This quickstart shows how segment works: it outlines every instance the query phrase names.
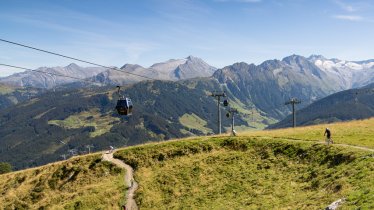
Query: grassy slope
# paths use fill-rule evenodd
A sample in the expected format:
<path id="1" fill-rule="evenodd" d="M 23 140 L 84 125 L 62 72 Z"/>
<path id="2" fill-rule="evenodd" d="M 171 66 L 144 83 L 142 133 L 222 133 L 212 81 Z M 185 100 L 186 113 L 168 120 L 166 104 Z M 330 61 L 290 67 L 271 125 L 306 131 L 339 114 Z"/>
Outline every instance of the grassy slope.
<path id="1" fill-rule="evenodd" d="M 59 162 L 36 168 L 5 174 L 0 176 L 0 209 L 40 209 L 103 209 L 110 207 L 115 209 L 124 203 L 124 171 L 108 162 L 101 162 L 100 154 L 83 156 L 65 161 Z"/>
<path id="2" fill-rule="evenodd" d="M 15 89 L 16 88 L 12 88 L 12 87 L 1 84 L 0 85 L 0 95 L 4 95 L 10 93 L 12 93 Z"/>
<path id="3" fill-rule="evenodd" d="M 142 209 L 161 209 L 165 208 L 178 209 L 182 208 L 193 209 L 225 209 L 229 208 L 246 209 L 270 209 L 274 208 L 297 209 L 321 209 L 340 198 L 348 198 L 342 209 L 350 209 L 358 207 L 365 209 L 374 209 L 374 159 L 370 152 L 336 145 L 331 147 L 306 141 L 286 141 L 290 139 L 323 140 L 323 129 L 325 125 L 304 128 L 244 133 L 242 137 L 226 137 L 198 138 L 190 140 L 169 142 L 161 144 L 151 144 L 123 150 L 114 155 L 136 168 L 136 178 L 140 185 L 136 199 Z M 374 148 L 373 127 L 374 119 L 368 120 L 328 125 L 332 129 L 335 141 L 342 143 L 365 146 Z"/>
<path id="4" fill-rule="evenodd" d="M 110 131 L 110 130 L 113 126 L 114 123 L 118 123 L 119 119 L 109 116 L 111 115 L 107 115 L 105 116 L 101 115 L 98 109 L 93 109 L 91 110 L 86 112 L 82 112 L 76 115 L 72 115 L 67 118 L 63 120 L 52 120 L 48 121 L 48 124 L 56 125 L 67 129 L 72 129 L 85 127 L 90 126 L 96 127 L 95 128 L 94 132 L 90 132 L 90 137 L 94 137 L 102 135 Z M 46 113 L 42 113 L 41 115 L 45 114 Z"/>
<path id="5" fill-rule="evenodd" d="M 207 124 L 207 122 L 202 119 L 195 114 L 194 113 L 190 114 L 185 113 L 182 117 L 179 118 L 179 122 L 184 126 L 191 129 L 195 129 L 200 131 L 205 134 L 214 132 L 212 130 L 204 126 L 208 125 Z"/>
<path id="6" fill-rule="evenodd" d="M 317 125 L 304 127 L 300 127 L 295 129 L 292 128 L 275 130 L 265 131 L 250 132 L 244 133 L 242 135 L 265 138 L 267 137 L 271 138 L 294 139 L 298 140 L 319 141 L 324 141 L 325 136 L 323 136 L 326 126 L 330 129 L 332 133 L 332 138 L 335 143 L 339 143 L 362 146 L 374 148 L 374 118 L 369 119 L 352 121 L 347 122 L 343 122 L 331 124 Z"/>

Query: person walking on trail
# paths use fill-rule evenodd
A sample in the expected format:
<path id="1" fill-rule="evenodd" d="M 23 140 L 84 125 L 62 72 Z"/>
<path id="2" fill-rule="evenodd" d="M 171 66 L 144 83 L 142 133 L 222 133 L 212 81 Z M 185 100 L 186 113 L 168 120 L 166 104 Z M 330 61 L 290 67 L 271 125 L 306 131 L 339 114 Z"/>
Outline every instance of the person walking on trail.
<path id="1" fill-rule="evenodd" d="M 326 128 L 325 131 L 324 136 L 326 136 L 326 142 L 328 146 L 330 143 L 333 144 L 333 140 L 331 138 L 331 132 L 329 128 Z"/>

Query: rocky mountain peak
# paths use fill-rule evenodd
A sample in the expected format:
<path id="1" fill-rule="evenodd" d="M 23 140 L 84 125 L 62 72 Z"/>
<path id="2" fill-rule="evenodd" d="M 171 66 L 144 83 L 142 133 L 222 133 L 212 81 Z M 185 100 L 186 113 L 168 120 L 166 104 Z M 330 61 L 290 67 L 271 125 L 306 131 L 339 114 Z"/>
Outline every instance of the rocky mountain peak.
<path id="1" fill-rule="evenodd" d="M 121 69 L 131 70 L 131 71 L 136 69 L 139 68 L 143 68 L 143 67 L 137 64 L 126 64 L 122 66 Z"/>
<path id="2" fill-rule="evenodd" d="M 250 64 L 243 62 L 239 62 L 235 63 L 233 65 L 229 66 L 229 68 L 235 71 L 236 70 L 244 69 L 248 69 L 250 65 L 254 65 L 255 64 Z"/>
<path id="3" fill-rule="evenodd" d="M 80 68 L 80 66 L 74 63 L 72 63 L 68 65 L 64 68 L 75 69 Z"/>
<path id="4" fill-rule="evenodd" d="M 304 63 L 309 61 L 304 57 L 299 55 L 297 55 L 293 54 L 293 55 L 283 58 L 282 61 L 285 62 L 285 63 L 291 65 Z"/>
<path id="5" fill-rule="evenodd" d="M 282 61 L 275 59 L 273 60 L 269 60 L 265 61 L 259 65 L 261 67 L 267 69 L 274 69 L 279 68 L 283 65 Z"/>
<path id="6" fill-rule="evenodd" d="M 185 58 L 188 60 L 201 59 L 196 57 L 195 57 L 191 55 L 189 55 L 189 56 Z"/>

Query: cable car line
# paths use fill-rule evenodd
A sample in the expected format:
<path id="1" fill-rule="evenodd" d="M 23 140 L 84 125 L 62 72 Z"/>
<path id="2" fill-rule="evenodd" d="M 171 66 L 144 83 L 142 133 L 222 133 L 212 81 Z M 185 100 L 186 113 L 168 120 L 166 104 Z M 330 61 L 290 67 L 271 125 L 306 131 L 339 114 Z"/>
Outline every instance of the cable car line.
<path id="1" fill-rule="evenodd" d="M 93 65 L 104 68 L 121 72 L 132 75 L 144 78 L 153 80 L 154 78 L 138 74 L 125 71 L 120 69 L 116 67 L 111 67 L 103 65 L 88 61 L 61 54 L 45 50 L 22 44 L 19 43 L 6 40 L 0 38 L 0 41 L 15 45 L 30 49 L 58 56 L 69 59 L 77 61 L 84 63 Z"/>

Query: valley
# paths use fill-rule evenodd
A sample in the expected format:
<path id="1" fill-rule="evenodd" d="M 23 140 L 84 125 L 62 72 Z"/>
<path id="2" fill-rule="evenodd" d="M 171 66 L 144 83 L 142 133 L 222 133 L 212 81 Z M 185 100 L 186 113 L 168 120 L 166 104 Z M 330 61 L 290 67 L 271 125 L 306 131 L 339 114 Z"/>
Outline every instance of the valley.
<path id="1" fill-rule="evenodd" d="M 92 79 L 106 85 L 99 87 L 77 82 L 56 86 L 52 85 L 53 89 L 15 88 L 9 85 L 2 85 L 3 92 L 0 96 L 0 136 L 0 157 L 3 161 L 11 163 L 15 170 L 36 166 L 59 160 L 63 157 L 75 154 L 85 154 L 87 145 L 92 145 L 94 150 L 101 150 L 111 145 L 117 147 L 134 145 L 154 141 L 161 141 L 190 136 L 210 135 L 217 132 L 217 112 L 216 101 L 210 96 L 213 91 L 225 91 L 229 102 L 229 107 L 221 107 L 222 117 L 222 126 L 225 132 L 230 132 L 231 119 L 224 117 L 230 107 L 239 110 L 235 120 L 236 130 L 240 131 L 291 126 L 290 107 L 283 104 L 293 96 L 302 101 L 297 107 L 298 124 L 303 125 L 367 118 L 371 117 L 372 97 L 366 97 L 367 93 L 356 96 L 360 103 L 342 102 L 337 103 L 335 99 L 331 100 L 329 95 L 335 93 L 338 99 L 344 99 L 342 92 L 336 92 L 353 86 L 343 86 L 341 82 L 334 82 L 336 78 L 332 72 L 347 71 L 348 67 L 356 63 L 355 72 L 368 72 L 371 67 L 370 61 L 354 62 L 337 61 L 316 56 L 307 57 L 292 55 L 279 60 L 269 60 L 257 65 L 240 62 L 217 70 L 198 58 L 190 56 L 185 59 L 174 59 L 152 65 L 148 71 L 133 65 L 124 65 L 125 70 L 145 74 L 156 70 L 172 76 L 181 68 L 187 77 L 175 78 L 162 77 L 162 80 L 130 81 L 126 74 L 117 71 L 109 70 L 100 73 L 111 71 L 117 76 L 107 77 L 103 80 Z M 117 84 L 127 84 L 122 88 L 126 97 L 130 97 L 135 105 L 133 117 L 119 117 L 114 109 L 118 96 L 113 86 Z M 64 68 L 57 68 L 61 73 L 75 71 L 79 73 L 88 69 L 72 64 Z M 37 85 L 37 72 L 16 73 L 17 79 L 21 74 Z M 324 67 L 320 65 L 322 59 L 326 62 L 338 62 L 337 66 Z M 188 78 L 197 71 L 203 71 L 206 77 Z M 69 81 L 53 80 L 59 85 Z M 347 93 L 356 93 L 353 88 Z M 347 108 L 357 112 L 346 112 Z M 359 86 L 359 82 L 355 80 L 355 86 Z M 336 70 L 343 65 L 343 70 Z M 370 89 L 370 85 L 362 88 Z M 56 67 L 48 70 L 53 72 Z M 32 150 L 27 150 L 32 144 Z M 14 78 L 10 76 L 4 80 Z"/>

